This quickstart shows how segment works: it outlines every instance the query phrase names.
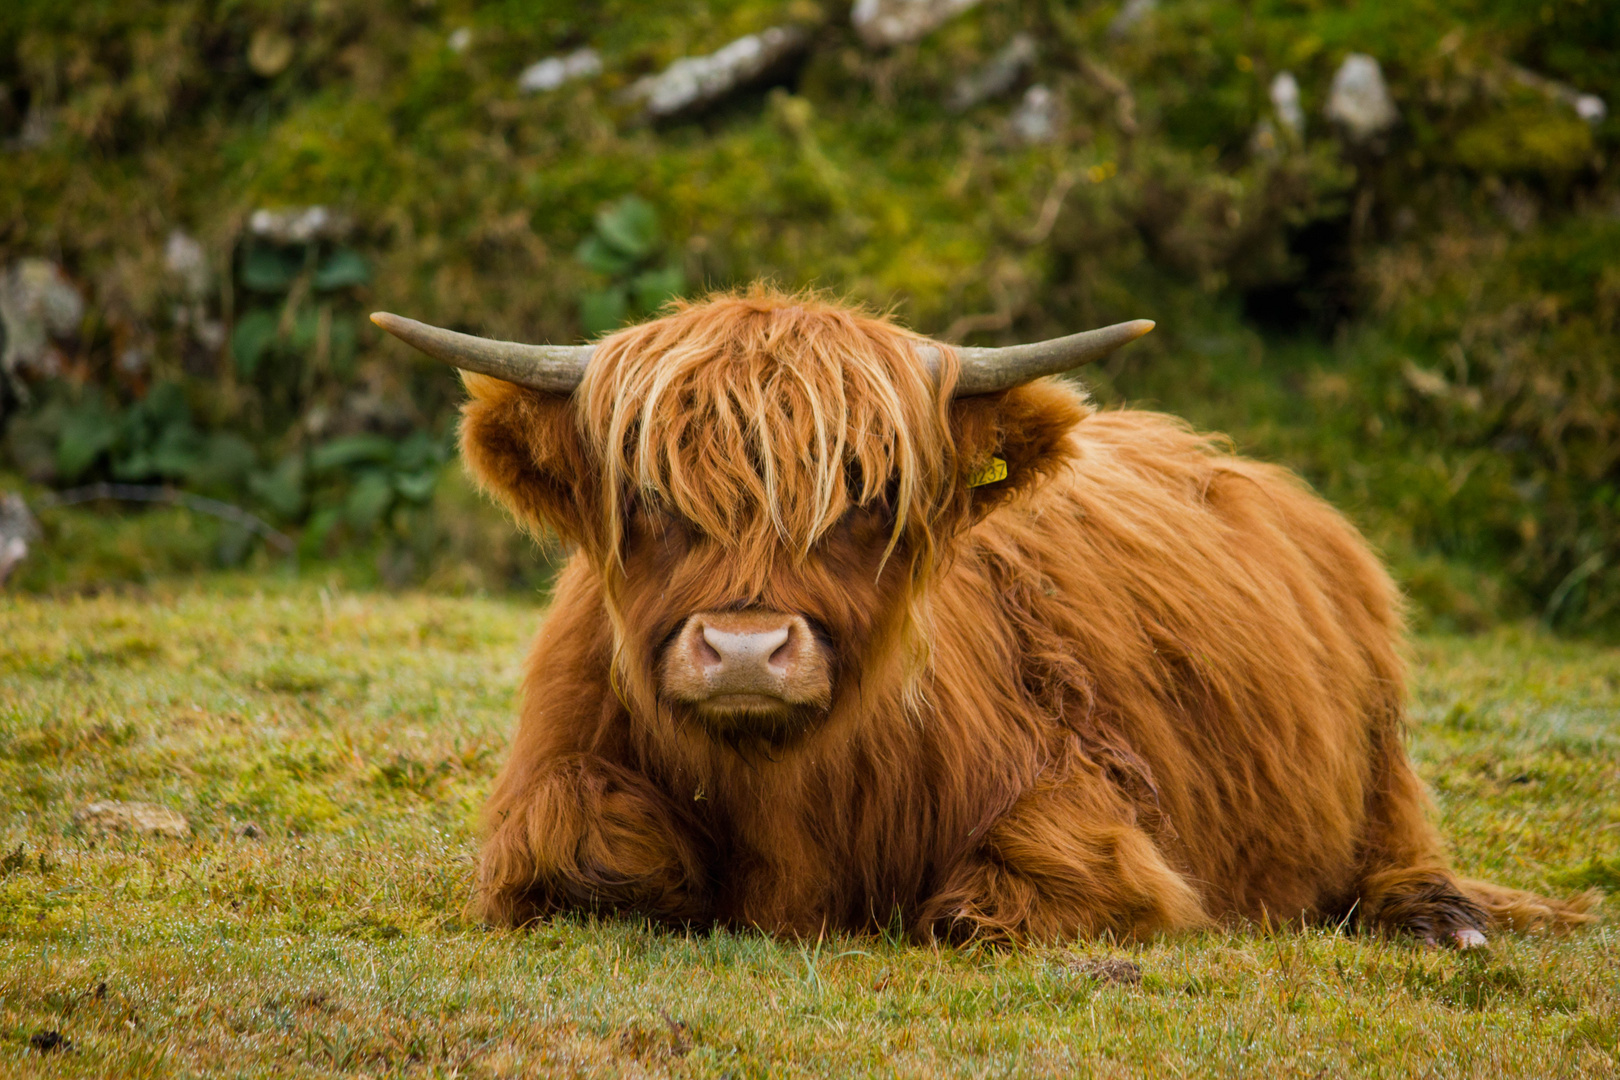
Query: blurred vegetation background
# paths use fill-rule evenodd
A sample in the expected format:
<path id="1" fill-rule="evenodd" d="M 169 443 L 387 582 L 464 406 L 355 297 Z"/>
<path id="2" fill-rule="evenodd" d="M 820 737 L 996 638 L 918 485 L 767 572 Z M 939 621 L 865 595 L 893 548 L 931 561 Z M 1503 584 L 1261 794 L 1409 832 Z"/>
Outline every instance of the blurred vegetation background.
<path id="1" fill-rule="evenodd" d="M 573 342 L 655 312 L 667 298 L 764 278 L 846 294 L 944 340 L 998 345 L 1139 316 L 1158 319 L 1160 331 L 1083 377 L 1101 401 L 1159 407 L 1230 434 L 1240 449 L 1292 465 L 1361 524 L 1391 559 L 1424 621 L 1464 628 L 1529 616 L 1571 633 L 1620 632 L 1620 87 L 1620 6 L 1603 0 L 1132 0 L 1082 4 L 1038 0 L 356 0 L 10 0 L 0 12 L 0 487 L 23 492 L 44 527 L 11 587 L 71 591 L 222 564 L 287 565 L 260 530 L 183 507 L 72 500 L 96 482 L 158 485 L 240 506 L 296 542 L 299 565 L 359 582 L 469 589 L 543 588 L 556 553 L 529 543 L 470 492 L 453 459 L 454 375 L 377 333 L 363 316 L 377 307 L 476 333 L 532 341 Z"/>

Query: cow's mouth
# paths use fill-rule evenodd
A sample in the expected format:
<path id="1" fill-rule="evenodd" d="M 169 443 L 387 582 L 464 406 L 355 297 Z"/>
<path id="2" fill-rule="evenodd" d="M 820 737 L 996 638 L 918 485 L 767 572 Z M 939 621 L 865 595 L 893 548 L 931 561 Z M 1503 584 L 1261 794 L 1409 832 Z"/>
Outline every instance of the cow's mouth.
<path id="1" fill-rule="evenodd" d="M 753 713 L 776 714 L 792 710 L 796 705 L 777 696 L 755 693 L 721 693 L 693 703 L 697 711 L 707 714 L 722 714 Z"/>

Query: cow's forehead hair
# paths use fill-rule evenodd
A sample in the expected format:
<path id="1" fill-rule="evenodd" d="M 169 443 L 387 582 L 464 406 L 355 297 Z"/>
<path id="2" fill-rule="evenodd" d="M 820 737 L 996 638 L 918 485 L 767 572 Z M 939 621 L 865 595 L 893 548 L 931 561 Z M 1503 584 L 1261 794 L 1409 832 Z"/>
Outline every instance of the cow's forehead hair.
<path id="1" fill-rule="evenodd" d="M 945 399 L 912 348 L 919 339 L 891 323 L 812 296 L 757 289 L 679 305 L 662 319 L 619 332 L 600 343 L 579 394 L 580 422 L 604 471 L 602 509 L 615 550 L 623 534 L 623 494 L 637 492 L 663 502 L 714 538 L 763 558 L 784 548 L 803 559 L 849 506 L 894 493 L 895 540 L 920 530 L 923 548 L 933 548 L 930 526 L 948 495 L 952 465 Z"/>

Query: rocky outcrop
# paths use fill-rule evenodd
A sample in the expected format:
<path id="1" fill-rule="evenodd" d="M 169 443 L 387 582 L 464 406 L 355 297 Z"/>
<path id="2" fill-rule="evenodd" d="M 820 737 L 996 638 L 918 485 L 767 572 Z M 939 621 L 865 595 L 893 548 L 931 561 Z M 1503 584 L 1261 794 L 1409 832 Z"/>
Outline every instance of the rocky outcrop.
<path id="1" fill-rule="evenodd" d="M 1366 144 L 1385 134 L 1399 122 L 1400 117 L 1386 84 L 1378 61 L 1369 55 L 1357 53 L 1347 56 L 1333 78 L 1325 115 L 1338 126 L 1352 143 Z"/>
<path id="2" fill-rule="evenodd" d="M 573 80 L 592 77 L 602 72 L 603 66 L 599 55 L 594 49 L 584 48 L 564 56 L 554 56 L 543 59 L 527 67 L 519 76 L 518 85 L 520 91 L 529 94 L 552 91 Z"/>
<path id="3" fill-rule="evenodd" d="M 1037 52 L 1034 38 L 1024 33 L 1018 33 L 982 67 L 961 77 L 955 83 L 946 105 L 954 111 L 965 111 L 991 99 L 1002 96 L 1013 89 L 1035 61 Z"/>
<path id="4" fill-rule="evenodd" d="M 45 259 L 24 257 L 0 275 L 0 326 L 4 332 L 4 343 L 0 350 L 0 373 L 14 383 L 26 369 L 37 375 L 56 375 L 59 365 L 54 342 L 71 337 L 77 332 L 85 311 L 85 301 L 78 289 L 57 264 Z"/>
<path id="5" fill-rule="evenodd" d="M 918 40 L 950 19 L 976 6 L 979 0 L 856 0 L 851 15 L 851 23 L 864 44 L 872 48 L 885 48 Z"/>
<path id="6" fill-rule="evenodd" d="M 810 35 L 803 27 L 779 26 L 740 38 L 709 55 L 680 58 L 659 74 L 643 78 L 631 86 L 626 95 L 629 101 L 642 103 L 646 115 L 652 119 L 661 119 L 698 110 L 759 79 L 809 45 Z"/>

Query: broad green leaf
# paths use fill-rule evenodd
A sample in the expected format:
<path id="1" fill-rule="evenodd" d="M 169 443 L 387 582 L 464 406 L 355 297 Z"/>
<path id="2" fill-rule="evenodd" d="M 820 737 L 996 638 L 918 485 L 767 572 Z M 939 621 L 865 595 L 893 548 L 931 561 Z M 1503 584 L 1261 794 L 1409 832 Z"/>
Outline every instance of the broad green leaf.
<path id="1" fill-rule="evenodd" d="M 308 307 L 298 310 L 294 318 L 290 335 L 290 344 L 297 353 L 306 355 L 314 351 L 319 333 L 319 313 Z"/>
<path id="2" fill-rule="evenodd" d="M 379 470 L 370 470 L 361 474 L 347 496 L 344 506 L 344 515 L 350 525 L 361 533 L 368 532 L 379 522 L 394 500 L 394 488 L 387 474 Z"/>
<path id="3" fill-rule="evenodd" d="M 368 283 L 371 275 L 369 264 L 359 253 L 344 247 L 332 253 L 317 268 L 313 281 L 314 287 L 319 290 L 334 290 Z"/>
<path id="4" fill-rule="evenodd" d="M 411 502 L 420 504 L 429 501 L 437 481 L 437 471 L 431 469 L 413 473 L 394 473 L 394 486 L 401 496 Z"/>
<path id="5" fill-rule="evenodd" d="M 644 313 L 653 313 L 671 298 L 680 294 L 685 289 L 685 278 L 680 266 L 672 265 L 646 271 L 636 277 L 632 283 L 638 306 Z"/>
<path id="6" fill-rule="evenodd" d="M 347 468 L 359 464 L 377 464 L 389 462 L 395 453 L 395 442 L 385 436 L 374 434 L 358 434 L 337 439 L 315 448 L 310 454 L 310 466 L 318 471 Z"/>
<path id="7" fill-rule="evenodd" d="M 448 456 L 444 442 L 425 431 L 418 431 L 413 433 L 398 444 L 393 461 L 394 467 L 398 470 L 406 472 L 415 471 L 442 463 Z"/>
<path id="8" fill-rule="evenodd" d="M 306 496 L 304 482 L 305 464 L 302 455 L 294 454 L 284 459 L 269 471 L 255 473 L 248 478 L 248 489 L 282 520 L 294 520 L 303 512 Z"/>
<path id="9" fill-rule="evenodd" d="M 199 459 L 185 474 L 186 483 L 199 488 L 211 488 L 238 487 L 250 474 L 257 462 L 257 457 L 251 444 L 238 433 L 221 431 L 207 436 Z"/>
<path id="10" fill-rule="evenodd" d="M 113 445 L 117 430 L 112 413 L 100 395 L 87 395 L 85 399 L 65 412 L 58 436 L 56 456 L 56 467 L 61 480 L 72 483 L 89 469 L 99 457 Z"/>
<path id="11" fill-rule="evenodd" d="M 204 465 L 207 445 L 201 435 L 188 424 L 171 423 L 160 435 L 151 452 L 152 472 L 167 479 L 183 477 Z"/>
<path id="12" fill-rule="evenodd" d="M 594 235 L 588 237 L 580 244 L 575 253 L 577 259 L 592 271 L 610 277 L 617 277 L 630 271 L 635 263 L 635 259 L 620 252 L 598 236 Z"/>
<path id="13" fill-rule="evenodd" d="M 132 412 L 137 412 L 148 418 L 155 429 L 165 429 L 177 424 L 190 425 L 190 409 L 181 386 L 175 382 L 164 381 L 155 385 L 142 400 L 132 407 Z"/>
<path id="14" fill-rule="evenodd" d="M 299 549 L 302 554 L 309 556 L 318 555 L 335 528 L 341 523 L 343 517 L 342 510 L 337 507 L 329 507 L 320 510 L 314 514 L 300 536 Z"/>
<path id="15" fill-rule="evenodd" d="M 596 232 L 603 240 L 621 253 L 634 259 L 643 258 L 651 252 L 658 240 L 658 223 L 656 211 L 648 202 L 632 194 L 598 212 L 595 218 Z"/>
<path id="16" fill-rule="evenodd" d="M 231 348 L 238 374 L 244 378 L 251 378 L 258 368 L 265 353 L 275 340 L 278 327 L 278 317 L 273 313 L 262 308 L 245 313 L 237 322 L 231 337 Z"/>
<path id="17" fill-rule="evenodd" d="M 243 286 L 250 290 L 263 293 L 284 293 L 291 285 L 302 265 L 302 257 L 265 247 L 252 247 L 245 252 L 242 259 L 240 277 Z"/>

